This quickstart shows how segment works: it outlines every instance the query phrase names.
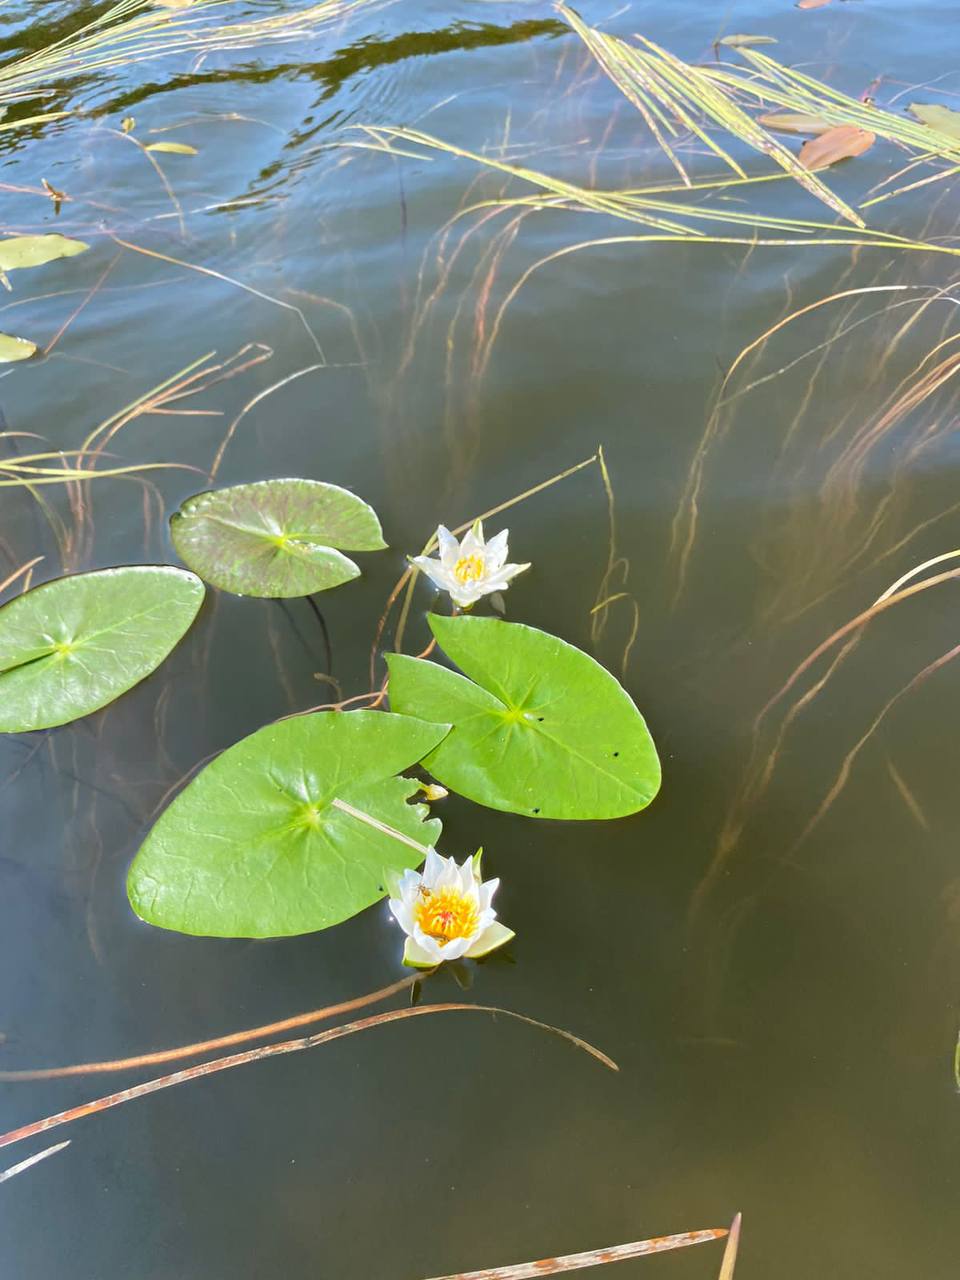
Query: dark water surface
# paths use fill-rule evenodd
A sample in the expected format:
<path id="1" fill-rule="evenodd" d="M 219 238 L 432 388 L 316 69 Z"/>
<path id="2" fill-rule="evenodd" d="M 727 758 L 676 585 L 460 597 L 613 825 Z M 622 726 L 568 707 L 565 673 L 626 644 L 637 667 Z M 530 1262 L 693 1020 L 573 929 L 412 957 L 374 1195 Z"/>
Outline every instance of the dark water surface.
<path id="1" fill-rule="evenodd" d="M 79 568 L 174 559 L 161 515 L 201 488 L 228 426 L 256 394 L 313 365 L 245 415 L 224 453 L 218 483 L 303 474 L 350 486 L 377 507 L 391 551 L 363 558 L 364 577 L 321 600 L 344 693 L 363 692 L 375 623 L 404 562 L 441 520 L 455 525 L 604 448 L 616 497 L 616 537 L 640 620 L 624 675 L 662 750 L 665 786 L 650 810 L 624 822 L 539 823 L 445 800 L 443 851 L 462 855 L 482 843 L 501 883 L 500 914 L 518 933 L 510 954 L 475 969 L 469 1000 L 515 1009 L 582 1034 L 620 1062 L 616 1076 L 570 1046 L 519 1024 L 469 1014 L 423 1018 L 167 1091 L 4 1151 L 4 1168 L 63 1135 L 71 1147 L 0 1188 L 0 1273 L 11 1280 L 409 1280 L 745 1219 L 738 1279 L 948 1280 L 958 1274 L 958 1097 L 954 1081 L 960 916 L 955 732 L 960 670 L 947 664 L 893 705 L 855 758 L 841 794 L 801 841 L 850 752 L 891 698 L 957 641 L 957 588 L 935 588 L 881 617 L 786 736 L 772 779 L 718 859 L 718 840 L 747 772 L 753 719 L 804 656 L 915 564 L 958 546 L 957 451 L 951 383 L 890 425 L 854 465 L 847 451 L 960 323 L 949 295 L 919 311 L 918 292 L 951 286 L 956 260 L 935 254 L 627 244 L 582 250 L 540 268 L 508 307 L 484 368 L 481 360 L 499 305 L 527 267 L 558 248 L 631 229 L 582 213 L 470 216 L 436 237 L 462 205 L 498 194 L 504 183 L 449 155 L 420 160 L 330 148 L 352 124 L 403 124 L 586 184 L 637 185 L 672 175 L 639 119 L 545 4 L 476 1 L 370 9 L 300 45 L 155 63 L 59 89 L 50 103 L 85 108 L 78 119 L 1 137 L 10 189 L 50 183 L 73 198 L 57 216 L 48 198 L 3 188 L 6 231 L 57 230 L 89 239 L 91 253 L 15 277 L 0 326 L 46 345 L 102 280 L 44 361 L 11 369 L 0 380 L 6 426 L 75 449 L 95 425 L 207 354 L 271 357 L 175 406 L 220 416 L 138 416 L 111 443 L 123 463 L 175 462 L 193 467 L 89 486 L 83 536 L 62 490 L 44 495 L 75 536 L 62 548 L 30 496 L 0 488 L 0 575 L 41 554 L 35 581 Z M 140 925 L 125 902 L 124 873 L 163 795 L 200 761 L 275 717 L 331 698 L 321 636 L 307 603 L 240 600 L 211 592 L 198 624 L 159 672 L 106 711 L 64 729 L 0 741 L 0 1062 L 6 1070 L 128 1055 L 231 1031 L 364 993 L 401 975 L 399 935 L 379 906 L 324 934 L 268 943 L 190 939 Z M 719 27 L 778 35 L 777 56 L 856 95 L 882 75 L 881 102 L 922 81 L 955 92 L 955 4 L 863 0 L 802 14 L 787 3 L 590 3 L 583 16 L 623 35 L 639 30 L 686 58 L 706 57 Z M 612 603 L 601 635 L 591 614 L 608 558 L 608 506 L 594 465 L 509 512 L 514 557 L 535 565 L 509 592 L 509 615 L 565 636 L 619 672 L 634 618 L 628 598 Z M 670 533 L 723 369 L 771 324 L 836 290 L 887 288 L 824 307 L 785 327 L 749 364 L 704 467 L 697 530 L 682 590 Z M 142 1079 L 143 1073 L 0 1086 L 2 1130 Z M 875 223 L 911 236 L 954 234 L 953 187 L 941 184 L 875 208 Z M 8 55 L 73 20 L 77 5 L 7 5 L 1 34 Z M 617 1279 L 716 1277 L 721 1252 L 713 1246 L 620 1264 Z M 881 144 L 829 180 L 852 200 L 907 161 Z M 129 114 L 141 139 L 190 141 L 199 157 L 160 156 L 184 222 L 143 154 L 116 131 Z M 824 217 L 808 196 L 786 183 L 762 190 L 765 211 Z M 241 280 L 248 290 L 117 244 L 116 239 Z M 426 1001 L 459 998 L 451 976 L 428 983 Z M 417 596 L 409 643 L 421 642 L 427 593 Z"/>

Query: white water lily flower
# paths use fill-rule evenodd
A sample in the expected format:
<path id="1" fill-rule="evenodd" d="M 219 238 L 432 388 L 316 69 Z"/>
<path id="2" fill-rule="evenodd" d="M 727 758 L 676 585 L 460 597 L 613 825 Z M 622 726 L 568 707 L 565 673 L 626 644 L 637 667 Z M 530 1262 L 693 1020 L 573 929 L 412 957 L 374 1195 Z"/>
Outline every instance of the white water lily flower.
<path id="1" fill-rule="evenodd" d="M 497 921 L 492 899 L 499 885 L 499 878 L 483 882 L 480 873 L 481 850 L 458 866 L 453 858 L 445 858 L 430 848 L 422 872 L 409 869 L 401 875 L 387 875 L 391 893 L 389 909 L 407 935 L 403 963 L 413 967 L 431 968 L 444 961 L 464 957 L 481 958 L 511 939 L 515 934 Z"/>
<path id="2" fill-rule="evenodd" d="M 481 520 L 477 521 L 460 542 L 445 526 L 439 526 L 436 535 L 439 546 L 439 559 L 422 556 L 411 557 L 411 563 L 424 572 L 436 586 L 449 592 L 455 604 L 462 608 L 469 608 L 485 595 L 505 590 L 516 575 L 529 568 L 529 564 L 506 564 L 508 549 L 508 530 L 503 530 L 486 543 Z"/>

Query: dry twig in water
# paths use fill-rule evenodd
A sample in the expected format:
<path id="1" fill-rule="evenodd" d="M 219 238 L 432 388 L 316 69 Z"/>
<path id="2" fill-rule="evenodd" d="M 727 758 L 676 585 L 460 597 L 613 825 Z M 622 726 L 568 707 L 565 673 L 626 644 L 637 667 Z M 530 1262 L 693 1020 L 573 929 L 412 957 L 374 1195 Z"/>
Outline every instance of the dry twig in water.
<path id="1" fill-rule="evenodd" d="M 587 1053 L 612 1070 L 619 1071 L 617 1064 L 598 1049 L 573 1034 L 511 1010 L 490 1006 L 455 1003 L 410 1007 L 371 1016 L 309 1036 L 275 1043 L 202 1063 L 146 1082 L 19 1127 L 0 1136 L 0 1147 L 7 1146 L 85 1117 L 164 1089 L 235 1067 L 286 1054 L 316 1047 L 365 1030 L 414 1017 L 447 1012 L 474 1012 L 505 1016 L 561 1037 Z"/>
<path id="2" fill-rule="evenodd" d="M 70 1076 L 121 1071 L 171 1062 L 277 1034 L 355 1011 L 387 999 L 405 990 L 424 977 L 423 973 L 416 973 L 365 995 L 256 1027 L 199 1042 L 125 1058 L 76 1064 L 61 1067 L 0 1071 L 0 1082 L 64 1078 Z"/>
<path id="3" fill-rule="evenodd" d="M 537 1277 L 548 1276 L 715 1241 L 727 1236 L 726 1229 L 706 1229 L 646 1240 L 500 1268 L 487 1269 L 435 1278 L 435 1280 L 533 1280 Z"/>
<path id="4" fill-rule="evenodd" d="M 725 1248 L 718 1280 L 733 1280 L 738 1251 L 741 1225 L 741 1215 L 739 1211 L 735 1216 L 730 1228 Z"/>
<path id="5" fill-rule="evenodd" d="M 43 1150 L 12 1166 L 0 1173 L 0 1183 L 7 1181 L 47 1158 L 61 1151 L 70 1145 L 70 1140 L 66 1140 Z"/>

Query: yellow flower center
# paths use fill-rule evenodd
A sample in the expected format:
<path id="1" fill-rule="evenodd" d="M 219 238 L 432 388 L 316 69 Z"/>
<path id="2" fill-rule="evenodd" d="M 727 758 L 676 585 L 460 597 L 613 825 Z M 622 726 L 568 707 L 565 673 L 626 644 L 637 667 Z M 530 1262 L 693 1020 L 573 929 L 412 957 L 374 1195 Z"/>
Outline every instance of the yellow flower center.
<path id="1" fill-rule="evenodd" d="M 485 562 L 481 556 L 475 554 L 459 558 L 453 569 L 454 576 L 461 585 L 481 579 L 485 573 Z"/>
<path id="2" fill-rule="evenodd" d="M 414 912 L 415 920 L 425 934 L 442 946 L 455 939 L 469 937 L 477 931 L 479 924 L 479 911 L 474 900 L 461 894 L 457 889 L 447 888 L 434 892 L 422 886 Z"/>

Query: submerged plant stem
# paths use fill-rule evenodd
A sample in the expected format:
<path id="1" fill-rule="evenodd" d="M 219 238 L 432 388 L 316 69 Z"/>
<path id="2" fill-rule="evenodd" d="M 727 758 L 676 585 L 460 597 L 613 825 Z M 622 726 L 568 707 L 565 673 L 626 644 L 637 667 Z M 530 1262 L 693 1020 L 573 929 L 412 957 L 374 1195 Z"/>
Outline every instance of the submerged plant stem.
<path id="1" fill-rule="evenodd" d="M 24 575 L 28 575 L 33 568 L 45 558 L 42 556 L 37 556 L 22 565 L 11 573 L 4 579 L 0 581 L 0 594 L 4 591 L 20 578 Z"/>

